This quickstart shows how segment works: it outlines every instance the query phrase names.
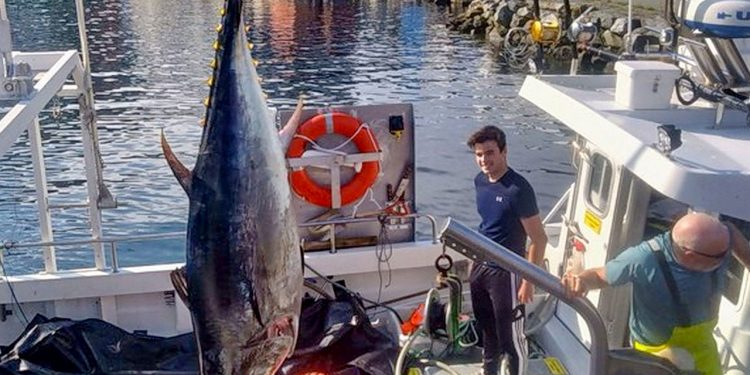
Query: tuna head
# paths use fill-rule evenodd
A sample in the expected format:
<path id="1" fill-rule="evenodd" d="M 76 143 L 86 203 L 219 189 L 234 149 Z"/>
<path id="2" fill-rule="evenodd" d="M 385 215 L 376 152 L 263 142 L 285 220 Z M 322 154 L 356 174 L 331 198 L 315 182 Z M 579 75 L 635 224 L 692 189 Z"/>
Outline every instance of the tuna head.
<path id="1" fill-rule="evenodd" d="M 162 143 L 167 161 L 188 195 L 190 202 L 187 239 L 187 259 L 185 271 L 187 295 L 199 348 L 202 374 L 273 374 L 292 351 L 296 340 L 302 283 L 301 257 L 282 147 L 267 108 L 244 31 L 241 0 L 228 0 L 219 28 L 211 87 L 207 105 L 206 122 L 195 167 L 192 173 L 178 161 L 163 137 Z"/>

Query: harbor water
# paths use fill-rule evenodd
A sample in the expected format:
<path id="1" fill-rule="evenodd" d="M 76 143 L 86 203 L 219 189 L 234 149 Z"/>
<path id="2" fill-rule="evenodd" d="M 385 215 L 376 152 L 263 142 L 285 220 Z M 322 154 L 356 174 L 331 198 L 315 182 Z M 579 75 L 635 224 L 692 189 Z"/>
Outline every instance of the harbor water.
<path id="1" fill-rule="evenodd" d="M 411 0 L 248 0 L 245 12 L 258 69 L 272 107 L 291 108 L 299 95 L 304 95 L 307 107 L 405 102 L 414 104 L 416 125 L 416 206 L 419 212 L 436 215 L 441 221 L 450 215 L 475 226 L 478 222 L 474 201 L 473 178 L 478 171 L 465 139 L 478 127 L 491 124 L 501 126 L 508 134 L 510 165 L 528 179 L 535 188 L 542 215 L 546 214 L 574 179 L 568 150 L 569 134 L 552 119 L 517 95 L 524 76 L 505 72 L 496 53 L 481 40 L 447 31 L 444 25 L 448 10 L 429 3 Z M 201 101 L 208 94 L 207 80 L 221 1 L 189 0 L 87 0 L 87 23 L 105 181 L 121 206 L 103 213 L 104 237 L 125 236 L 185 231 L 188 200 L 163 159 L 158 139 L 163 128 L 174 150 L 188 166 L 194 162 L 201 133 L 199 121 L 205 111 Z M 46 109 L 41 120 L 51 204 L 84 204 L 86 195 L 77 104 L 70 99 L 60 99 Z M 0 241 L 7 244 L 40 241 L 32 165 L 27 135 L 23 135 L 7 154 L 0 156 Z M 14 47 L 22 51 L 78 49 L 74 2 L 54 0 L 7 0 Z M 184 239 L 174 239 L 119 243 L 118 252 L 121 266 L 184 261 Z M 89 236 L 85 208 L 52 211 L 55 240 L 84 239 Z M 4 250 L 4 266 L 9 275 L 43 270 L 41 249 L 14 249 Z M 93 267 L 91 249 L 78 247 L 57 247 L 59 268 Z M 429 236 L 428 225 L 418 227 L 421 239 Z"/>

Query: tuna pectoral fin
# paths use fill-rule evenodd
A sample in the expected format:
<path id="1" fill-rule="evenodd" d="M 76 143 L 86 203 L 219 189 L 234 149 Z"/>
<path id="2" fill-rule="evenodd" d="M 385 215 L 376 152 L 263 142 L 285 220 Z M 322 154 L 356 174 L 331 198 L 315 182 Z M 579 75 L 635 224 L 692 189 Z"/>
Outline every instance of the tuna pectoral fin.
<path id="1" fill-rule="evenodd" d="M 188 292 L 185 267 L 181 267 L 170 272 L 170 278 L 173 285 L 177 294 L 185 305 L 190 309 L 190 306 L 188 298 Z"/>
<path id="2" fill-rule="evenodd" d="M 303 100 L 301 95 L 298 100 L 297 105 L 294 112 L 282 129 L 279 131 L 279 135 L 282 146 L 282 151 L 283 149 L 285 153 L 288 146 L 295 134 L 298 127 L 299 126 L 303 108 Z"/>
<path id="3" fill-rule="evenodd" d="M 181 163 L 173 152 L 167 141 L 162 129 L 161 136 L 161 144 L 165 158 L 173 172 L 173 173 L 181 185 L 188 195 L 190 194 L 191 171 L 188 169 Z"/>

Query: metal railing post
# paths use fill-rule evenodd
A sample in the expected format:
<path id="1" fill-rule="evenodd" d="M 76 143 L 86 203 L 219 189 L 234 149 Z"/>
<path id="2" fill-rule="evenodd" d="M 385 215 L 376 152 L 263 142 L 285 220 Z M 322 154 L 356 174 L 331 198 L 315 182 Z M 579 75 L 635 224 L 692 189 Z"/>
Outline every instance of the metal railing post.
<path id="1" fill-rule="evenodd" d="M 566 203 L 573 189 L 573 185 L 571 185 L 565 192 L 561 198 L 560 198 L 549 212 L 542 221 L 542 224 L 548 224 L 552 219 L 560 210 Z"/>
<path id="2" fill-rule="evenodd" d="M 35 117 L 31 125 L 28 130 L 35 181 L 37 202 L 39 217 L 40 231 L 41 241 L 50 243 L 54 241 L 49 206 L 48 192 L 46 176 L 46 170 L 42 146 L 39 118 Z M 43 246 L 44 253 L 45 272 L 51 273 L 57 271 L 56 257 L 54 245 Z"/>
<path id="3" fill-rule="evenodd" d="M 78 99 L 81 122 L 82 135 L 86 180 L 87 184 L 89 221 L 91 232 L 91 236 L 94 241 L 93 245 L 95 265 L 97 269 L 104 270 L 106 266 L 103 247 L 101 243 L 96 241 L 102 237 L 101 214 L 99 206 L 100 188 L 97 162 L 96 145 L 97 141 L 95 131 L 91 130 L 96 128 L 94 109 L 93 104 L 89 99 L 91 90 L 90 82 L 87 78 L 82 65 L 78 64 L 73 73 L 74 80 L 81 92 Z"/>
<path id="4" fill-rule="evenodd" d="M 110 242 L 111 254 L 111 258 L 112 272 L 115 273 L 119 272 L 119 263 L 117 253 L 117 249 L 115 240 Z"/>

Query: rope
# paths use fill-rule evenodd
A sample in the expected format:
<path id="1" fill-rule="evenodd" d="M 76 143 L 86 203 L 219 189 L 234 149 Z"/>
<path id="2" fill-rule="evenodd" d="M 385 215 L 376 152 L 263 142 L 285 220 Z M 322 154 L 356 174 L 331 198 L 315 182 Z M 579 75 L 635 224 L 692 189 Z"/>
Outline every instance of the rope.
<path id="1" fill-rule="evenodd" d="M 338 283 L 334 282 L 330 279 L 306 263 L 305 262 L 304 267 L 311 271 L 323 281 L 328 283 L 332 285 L 332 287 L 342 290 L 358 299 L 360 299 L 373 305 L 384 308 L 392 312 L 399 322 L 399 325 L 403 324 L 403 321 L 397 311 L 391 307 L 381 303 L 365 298 L 344 286 Z M 369 306 L 364 309 L 369 309 L 373 306 Z"/>
<path id="2" fill-rule="evenodd" d="M 390 286 L 392 281 L 392 270 L 390 264 L 390 260 L 393 254 L 393 245 L 389 238 L 386 220 L 386 216 L 379 216 L 380 230 L 378 237 L 376 248 L 376 256 L 378 261 L 377 266 L 379 281 L 378 296 L 377 301 L 380 302 L 382 294 L 382 289 Z M 387 270 L 387 281 L 384 287 L 383 283 L 383 272 L 382 267 L 385 263 Z"/>
<path id="3" fill-rule="evenodd" d="M 463 348 L 468 348 L 476 345 L 479 341 L 479 337 L 478 333 L 476 329 L 476 324 L 474 319 L 472 319 L 461 323 L 459 327 L 459 333 L 457 337 L 457 341 L 459 346 Z"/>
<path id="4" fill-rule="evenodd" d="M 374 198 L 374 193 L 371 187 L 368 190 L 368 191 L 354 206 L 351 216 L 351 218 L 355 218 L 357 217 L 357 213 L 361 204 L 369 197 L 369 201 L 373 203 L 374 203 L 377 208 L 377 212 L 378 210 L 380 212 L 384 210 L 382 206 Z"/>
<path id="5" fill-rule="evenodd" d="M 20 314 L 19 322 L 23 319 L 22 323 L 29 324 L 29 321 L 18 299 L 12 284 L 8 279 L 8 275 L 5 266 L 2 252 L 8 250 L 8 251 L 14 248 L 17 242 L 18 241 L 12 240 L 5 240 L 0 248 L 0 280 L 4 279 L 8 286 L 13 302 L 13 306 Z M 17 201 L 11 204 L 12 210 L 12 219 L 13 224 L 11 227 L 11 234 L 10 238 L 18 238 L 20 230 L 17 224 L 22 221 L 18 217 L 18 203 Z M 7 255 L 11 255 L 9 251 Z"/>
<path id="6" fill-rule="evenodd" d="M 310 143 L 314 149 L 319 151 L 342 155 L 346 155 L 346 153 L 338 151 L 339 149 L 352 142 L 362 129 L 370 129 L 367 123 L 363 122 L 357 129 L 354 133 L 343 142 L 337 146 L 333 148 L 326 148 L 321 146 L 316 142 L 312 139 L 306 136 L 298 134 L 295 134 L 294 137 L 302 139 Z M 372 132 L 368 132 L 368 136 L 373 143 L 373 144 L 377 144 L 372 136 Z"/>
<path id="7" fill-rule="evenodd" d="M 538 46 L 533 41 L 527 29 L 515 27 L 508 30 L 505 36 L 502 53 L 504 59 L 504 63 L 512 70 L 517 71 L 524 71 L 527 69 L 529 62 L 537 52 Z"/>
<path id="8" fill-rule="evenodd" d="M 13 286 L 7 277 L 7 273 L 5 268 L 4 261 L 0 255 L 0 269 L 2 272 L 2 277 L 6 282 L 10 291 L 14 303 L 13 305 L 17 311 L 19 311 L 24 322 L 27 326 L 30 323 L 18 299 Z M 13 243 L 13 242 L 4 244 L 4 248 L 8 249 L 11 248 Z"/>

